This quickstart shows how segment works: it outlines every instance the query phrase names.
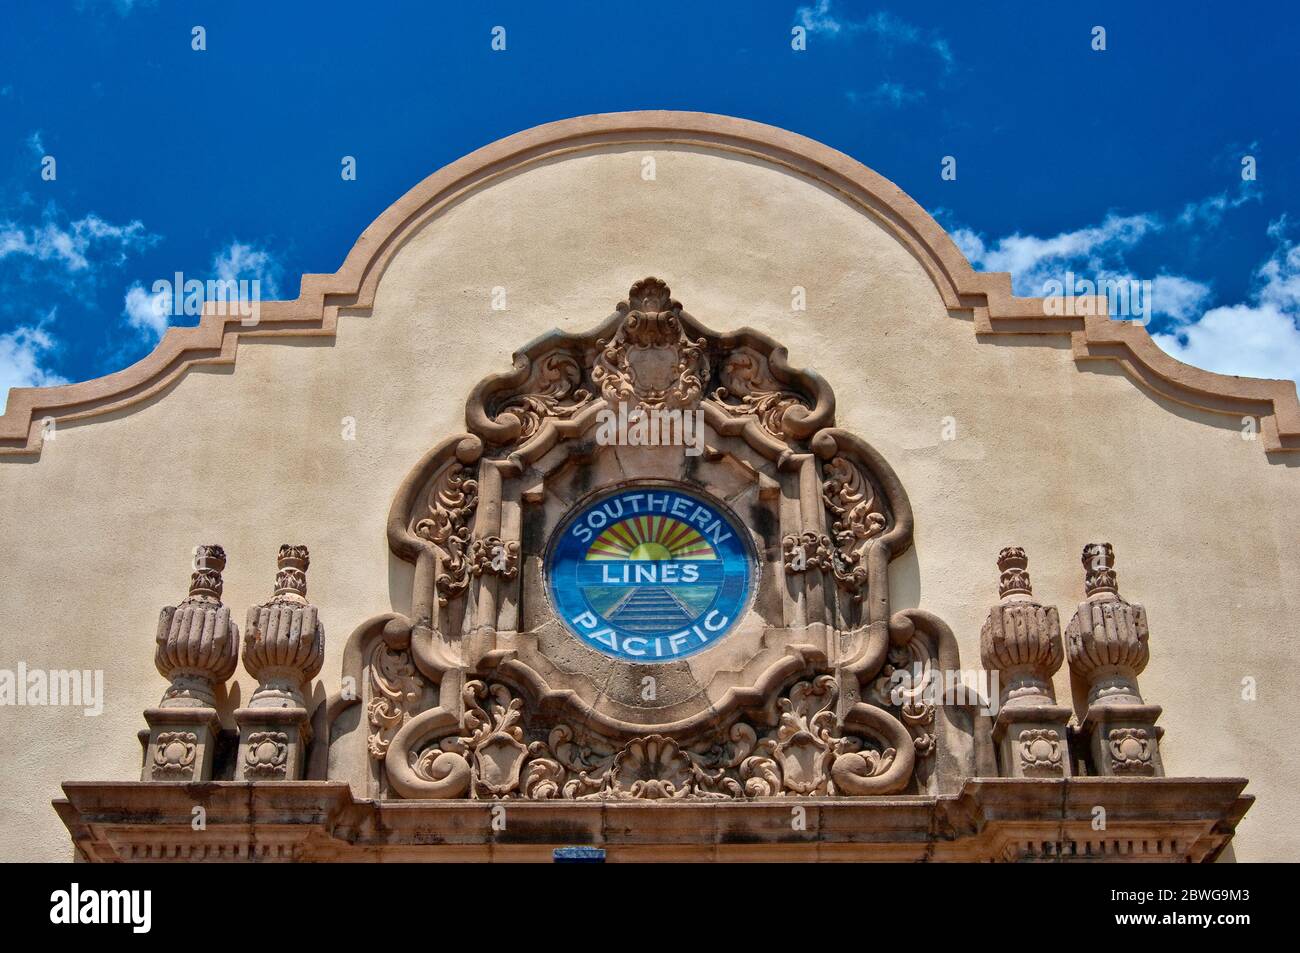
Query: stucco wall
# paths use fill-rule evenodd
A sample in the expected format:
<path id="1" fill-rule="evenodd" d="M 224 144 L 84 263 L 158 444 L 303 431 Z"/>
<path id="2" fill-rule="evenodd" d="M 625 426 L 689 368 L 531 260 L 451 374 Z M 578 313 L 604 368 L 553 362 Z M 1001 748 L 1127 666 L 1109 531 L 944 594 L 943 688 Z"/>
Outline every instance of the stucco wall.
<path id="1" fill-rule="evenodd" d="M 457 201 L 404 246 L 381 279 L 371 315 L 342 317 L 335 340 L 241 342 L 236 368 L 193 369 L 163 395 L 130 410 L 60 429 L 38 458 L 0 458 L 0 667 L 103 669 L 106 683 L 104 713 L 93 719 L 73 709 L 0 707 L 0 858 L 65 859 L 72 855 L 66 832 L 49 805 L 64 779 L 137 779 L 143 709 L 156 703 L 166 685 L 151 665 L 157 610 L 184 597 L 193 545 L 220 542 L 230 554 L 224 597 L 242 626 L 245 607 L 269 597 L 280 542 L 311 547 L 310 595 L 327 627 L 326 683 L 335 688 L 347 632 L 373 613 L 409 608 L 409 568 L 389 555 L 383 525 L 397 484 L 427 447 L 462 427 L 464 397 L 481 376 L 509 368 L 511 351 L 548 329 L 586 330 L 606 317 L 634 280 L 653 274 L 665 279 L 690 313 L 716 331 L 750 324 L 789 346 L 791 363 L 820 371 L 838 394 L 838 422 L 878 447 L 902 478 L 916 513 L 915 547 L 892 566 L 893 608 L 924 606 L 952 624 L 967 667 L 978 666 L 978 630 L 996 594 L 995 552 L 1006 544 L 1026 547 L 1038 599 L 1059 606 L 1064 624 L 1083 594 L 1079 551 L 1086 541 L 1114 544 L 1122 594 L 1150 611 L 1152 660 L 1140 682 L 1146 699 L 1164 707 L 1164 762 L 1170 775 L 1247 775 L 1257 800 L 1234 842 L 1238 859 L 1300 859 L 1296 823 L 1300 768 L 1287 739 L 1300 710 L 1300 670 L 1289 651 L 1300 582 L 1300 541 L 1291 518 L 1300 504 L 1300 472 L 1240 437 L 1240 420 L 1192 411 L 1146 393 L 1106 362 L 1076 366 L 1066 337 L 976 337 L 970 318 L 949 315 L 927 273 L 895 237 L 835 194 L 773 164 L 700 149 L 605 146 L 527 168 Z M 791 288 L 807 288 L 807 312 L 791 312 Z M 1258 679 L 1258 701 L 1241 699 L 1246 676 Z M 508 310 L 490 309 L 494 287 L 506 288 Z M 656 157 L 656 180 L 641 178 L 645 155 Z M 346 417 L 355 418 L 356 440 L 342 439 Z M 238 692 L 246 699 L 253 686 L 241 669 Z M 948 417 L 957 439 L 940 439 Z"/>

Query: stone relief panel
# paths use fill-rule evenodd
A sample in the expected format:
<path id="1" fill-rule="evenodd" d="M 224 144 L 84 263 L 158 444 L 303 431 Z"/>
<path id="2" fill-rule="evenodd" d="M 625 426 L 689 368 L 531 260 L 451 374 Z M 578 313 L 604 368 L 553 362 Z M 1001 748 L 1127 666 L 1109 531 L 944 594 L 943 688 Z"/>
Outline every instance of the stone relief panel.
<path id="1" fill-rule="evenodd" d="M 713 333 L 688 314 L 661 280 L 637 282 L 607 320 L 588 334 L 553 333 L 516 354 L 513 370 L 484 380 L 467 399 L 467 433 L 449 438 L 420 460 L 396 495 L 387 527 L 393 552 L 416 567 L 412 613 L 364 624 L 353 634 L 344 675 L 363 687 L 358 699 L 332 699 L 327 722 L 361 701 L 372 790 L 407 797 L 753 797 L 885 793 L 918 785 L 916 762 L 932 763 L 939 736 L 934 711 L 919 698 L 891 698 L 884 683 L 897 665 L 933 665 L 932 639 L 909 623 L 891 619 L 886 566 L 910 544 L 911 514 L 905 492 L 887 464 L 862 440 L 833 426 L 834 394 L 817 374 L 790 367 L 782 347 L 757 332 Z"/>

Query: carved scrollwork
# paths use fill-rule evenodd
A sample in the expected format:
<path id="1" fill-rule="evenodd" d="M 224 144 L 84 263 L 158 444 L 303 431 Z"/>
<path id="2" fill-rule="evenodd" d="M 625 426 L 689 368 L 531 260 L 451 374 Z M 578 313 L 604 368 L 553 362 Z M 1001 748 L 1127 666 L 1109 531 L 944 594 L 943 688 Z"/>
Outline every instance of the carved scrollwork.
<path id="1" fill-rule="evenodd" d="M 829 537 L 823 534 L 806 532 L 798 536 L 792 534 L 784 536 L 782 540 L 783 565 L 788 573 L 802 573 L 814 568 L 829 572 L 833 567 L 832 555 L 833 549 Z"/>
<path id="2" fill-rule="evenodd" d="M 869 689 L 869 697 L 881 707 L 897 709 L 901 721 L 912 737 L 917 756 L 927 757 L 933 754 L 937 744 L 934 729 L 936 717 L 935 705 L 929 699 L 932 681 L 936 676 L 933 656 L 923 640 L 914 636 L 902 645 L 891 645 L 884 665 Z"/>
<path id="3" fill-rule="evenodd" d="M 754 754 L 742 763 L 740 772 L 749 796 L 833 795 L 851 778 L 869 778 L 884 774 L 894 761 L 896 749 L 873 750 L 864 748 L 861 738 L 839 735 L 833 707 L 837 692 L 835 678 L 824 674 L 811 682 L 801 682 L 792 687 L 787 697 L 779 700 L 780 716 L 777 731 L 758 742 Z"/>
<path id="4" fill-rule="evenodd" d="M 458 462 L 452 462 L 436 480 L 428 510 L 430 515 L 415 525 L 415 533 L 438 547 L 442 570 L 436 580 L 439 604 L 445 606 L 449 600 L 462 594 L 469 585 L 470 567 L 468 552 L 471 536 L 471 522 L 478 503 L 478 483 L 472 472 Z"/>
<path id="5" fill-rule="evenodd" d="M 766 357 L 752 347 L 740 347 L 733 351 L 722 364 L 720 375 L 722 386 L 716 389 L 713 395 L 714 403 L 732 416 L 755 415 L 762 429 L 779 440 L 789 440 L 784 423 L 786 412 L 793 407 L 810 408 L 810 404 L 800 394 L 782 388 L 772 375 Z M 732 398 L 740 403 L 731 403 Z"/>
<path id="6" fill-rule="evenodd" d="M 647 799 L 734 799 L 743 797 L 856 794 L 865 780 L 882 776 L 897 757 L 895 748 L 871 749 L 858 737 L 840 732 L 833 708 L 836 692 L 834 677 L 828 675 L 795 684 L 781 701 L 779 726 L 760 741 L 753 726 L 737 721 L 722 735 L 687 746 L 670 737 L 653 733 L 616 746 L 596 740 L 580 743 L 573 728 L 563 723 L 552 728 L 546 740 L 526 743 L 522 701 L 506 686 L 475 680 L 466 684 L 463 693 L 466 709 L 463 732 L 436 743 L 412 759 L 412 769 L 420 779 L 434 783 L 464 773 L 469 796 L 478 799 L 521 798 L 538 800 Z"/>
<path id="7" fill-rule="evenodd" d="M 591 372 L 605 399 L 614 405 L 621 404 L 669 409 L 694 407 L 701 400 L 709 369 L 705 338 L 692 339 L 686 333 L 681 320 L 681 304 L 671 298 L 668 286 L 657 278 L 647 278 L 632 285 L 628 299 L 616 306 L 623 319 L 612 338 L 597 340 L 599 352 Z"/>
<path id="8" fill-rule="evenodd" d="M 581 387 L 583 376 L 582 366 L 573 355 L 558 351 L 547 354 L 535 362 L 532 375 L 524 393 L 509 399 L 500 406 L 498 414 L 511 414 L 520 420 L 521 428 L 518 439 L 522 441 L 534 436 L 547 418 L 568 419 L 595 399 L 589 391 Z"/>
<path id="9" fill-rule="evenodd" d="M 422 680 L 416 671 L 408 650 L 391 648 L 383 639 L 377 639 L 367 655 L 367 667 L 371 696 L 367 706 L 367 719 L 369 726 L 367 746 L 371 758 L 381 762 L 385 757 L 393 737 L 410 715 L 421 694 Z"/>
<path id="10" fill-rule="evenodd" d="M 502 685 L 487 686 L 483 681 L 467 682 L 462 693 L 466 708 L 465 725 L 470 734 L 442 740 L 440 750 L 457 755 L 469 762 L 473 772 L 472 793 L 477 798 L 502 797 L 516 790 L 519 784 L 521 770 L 528 753 L 521 724 L 523 702 Z"/>
<path id="11" fill-rule="evenodd" d="M 474 539 L 471 546 L 469 560 L 473 575 L 478 576 L 486 573 L 499 576 L 505 579 L 513 579 L 518 572 L 520 545 L 517 541 L 504 542 L 500 537 L 491 536 Z"/>
<path id="12" fill-rule="evenodd" d="M 843 456 L 836 456 L 826 462 L 823 486 L 823 501 L 832 515 L 835 547 L 832 553 L 832 571 L 839 585 L 852 594 L 855 602 L 862 600 L 869 575 L 864 560 L 866 544 L 884 530 L 887 520 L 877 503 L 874 490 L 856 465 Z"/>

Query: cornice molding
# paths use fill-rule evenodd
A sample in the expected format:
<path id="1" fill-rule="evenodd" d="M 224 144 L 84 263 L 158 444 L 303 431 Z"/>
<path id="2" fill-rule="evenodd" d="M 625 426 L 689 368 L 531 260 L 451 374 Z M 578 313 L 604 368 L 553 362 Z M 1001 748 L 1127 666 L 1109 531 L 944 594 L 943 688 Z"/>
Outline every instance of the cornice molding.
<path id="1" fill-rule="evenodd" d="M 1109 319 L 1105 296 L 1093 298 L 1092 314 L 1050 315 L 1042 298 L 1014 297 L 1009 273 L 977 273 L 942 227 L 900 188 L 850 157 L 813 140 L 771 126 L 730 117 L 691 112 L 647 111 L 592 115 L 542 125 L 494 142 L 430 175 L 394 203 L 362 233 L 337 273 L 303 275 L 297 299 L 261 303 L 261 319 L 256 327 L 241 327 L 239 316 L 206 311 L 196 327 L 170 328 L 155 350 L 130 368 L 89 381 L 53 387 L 12 389 L 0 425 L 0 458 L 40 455 L 44 422 L 52 418 L 56 426 L 129 408 L 166 390 L 193 365 L 234 364 L 240 338 L 333 336 L 341 310 L 364 312 L 372 307 L 377 283 L 398 249 L 451 202 L 502 177 L 539 162 L 610 145 L 695 146 L 757 158 L 785 168 L 834 191 L 894 234 L 928 272 L 948 310 L 972 314 L 976 335 L 1069 335 L 1075 360 L 1115 361 L 1138 386 L 1181 404 L 1217 414 L 1259 417 L 1262 447 L 1269 454 L 1300 451 L 1300 403 L 1294 382 L 1221 375 L 1184 364 L 1160 349 L 1141 325 Z"/>

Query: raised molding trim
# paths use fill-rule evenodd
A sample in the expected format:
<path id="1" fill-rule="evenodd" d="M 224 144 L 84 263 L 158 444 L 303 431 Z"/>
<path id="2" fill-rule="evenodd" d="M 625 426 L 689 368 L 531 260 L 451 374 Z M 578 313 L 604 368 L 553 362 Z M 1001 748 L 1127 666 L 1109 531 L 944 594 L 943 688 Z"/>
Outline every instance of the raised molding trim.
<path id="1" fill-rule="evenodd" d="M 1243 779 L 1102 778 L 970 779 L 953 795 L 834 799 L 751 798 L 740 801 L 548 801 L 511 803 L 509 827 L 495 831 L 485 802 L 461 800 L 384 801 L 356 798 L 346 782 L 212 782 L 205 784 L 113 782 L 66 782 L 54 806 L 70 834 L 78 858 L 88 862 L 267 861 L 427 862 L 432 861 L 550 861 L 554 848 L 579 844 L 605 848 L 613 861 L 1084 861 L 1207 862 L 1217 859 L 1252 802 Z M 207 807 L 207 828 L 194 832 L 190 815 L 197 799 Z M 791 808 L 796 802 L 810 814 L 806 830 L 791 830 Z M 1096 807 L 1106 809 L 1106 830 L 1093 828 Z"/>
<path id="2" fill-rule="evenodd" d="M 297 300 L 263 302 L 258 327 L 241 328 L 239 316 L 204 312 L 197 327 L 170 328 L 152 353 L 125 370 L 88 381 L 52 387 L 11 389 L 0 425 L 0 457 L 40 454 L 44 420 L 51 418 L 58 424 L 96 417 L 134 406 L 166 390 L 193 365 L 234 364 L 240 338 L 333 336 L 341 310 L 362 314 L 372 307 L 378 281 L 397 250 L 450 202 L 523 168 L 564 155 L 611 145 L 685 145 L 735 153 L 774 163 L 832 190 L 893 233 L 927 271 L 949 310 L 972 314 L 976 334 L 1069 335 L 1075 360 L 1114 360 L 1137 385 L 1183 405 L 1225 415 L 1259 417 L 1263 448 L 1269 454 L 1300 451 L 1300 403 L 1294 382 L 1223 375 L 1192 367 L 1161 351 L 1143 326 L 1109 319 L 1104 296 L 1094 299 L 1094 316 L 1046 315 L 1042 298 L 1012 296 L 1010 274 L 975 272 L 943 228 L 900 188 L 852 158 L 818 142 L 775 127 L 736 118 L 695 112 L 644 111 L 591 115 L 542 125 L 494 142 L 428 176 L 388 208 L 360 236 L 337 273 L 303 275 Z"/>

